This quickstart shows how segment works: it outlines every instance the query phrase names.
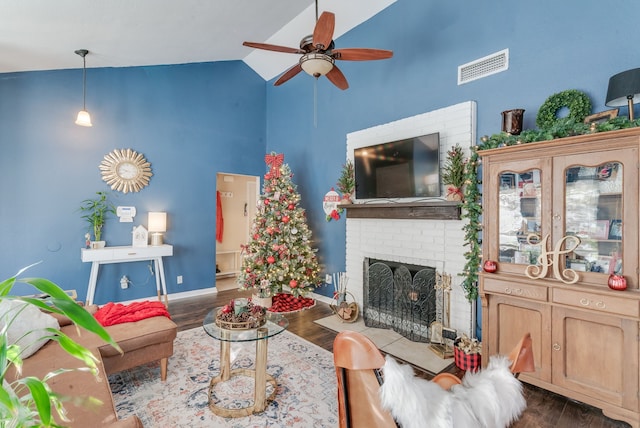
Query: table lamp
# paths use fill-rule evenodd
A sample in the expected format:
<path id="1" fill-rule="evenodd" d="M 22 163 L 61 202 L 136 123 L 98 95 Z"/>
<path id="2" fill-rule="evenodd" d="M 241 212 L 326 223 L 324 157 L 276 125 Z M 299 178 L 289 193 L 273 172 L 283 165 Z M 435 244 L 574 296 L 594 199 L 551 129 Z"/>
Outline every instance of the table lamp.
<path id="1" fill-rule="evenodd" d="M 629 113 L 629 119 L 634 121 L 634 111 L 633 98 L 640 95 L 640 68 L 635 68 L 616 74 L 610 78 L 608 88 L 606 99 L 606 106 L 616 107 L 628 105 Z"/>
<path id="2" fill-rule="evenodd" d="M 148 230 L 151 235 L 151 246 L 158 246 L 163 245 L 163 232 L 166 232 L 166 212 L 148 212 Z"/>

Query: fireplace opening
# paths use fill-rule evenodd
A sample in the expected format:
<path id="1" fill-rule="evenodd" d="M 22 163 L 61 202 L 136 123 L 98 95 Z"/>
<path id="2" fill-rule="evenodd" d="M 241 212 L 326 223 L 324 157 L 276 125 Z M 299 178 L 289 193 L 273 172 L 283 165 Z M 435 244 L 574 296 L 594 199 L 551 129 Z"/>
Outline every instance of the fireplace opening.
<path id="1" fill-rule="evenodd" d="M 375 259 L 371 258 L 364 258 L 364 304 L 363 317 L 366 326 L 377 328 L 390 328 L 410 340 L 420 342 L 430 342 L 430 326 L 436 319 L 436 269 L 432 267 L 415 265 Z"/>

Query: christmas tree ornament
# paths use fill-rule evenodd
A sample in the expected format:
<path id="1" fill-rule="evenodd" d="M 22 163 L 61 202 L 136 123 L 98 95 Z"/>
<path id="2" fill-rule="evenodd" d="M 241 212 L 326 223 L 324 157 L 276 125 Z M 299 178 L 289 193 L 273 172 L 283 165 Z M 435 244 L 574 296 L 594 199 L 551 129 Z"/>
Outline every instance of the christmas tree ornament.
<path id="1" fill-rule="evenodd" d="M 282 219 L 282 220 L 284 223 L 288 223 L 290 220 L 291 219 L 287 216 L 283 216 Z"/>
<path id="2" fill-rule="evenodd" d="M 323 209 L 325 213 L 326 217 L 326 221 L 336 220 L 340 219 L 340 213 L 342 213 L 343 209 L 337 205 L 340 203 L 341 199 L 340 195 L 332 187 L 331 190 L 324 195 L 323 202 Z"/>

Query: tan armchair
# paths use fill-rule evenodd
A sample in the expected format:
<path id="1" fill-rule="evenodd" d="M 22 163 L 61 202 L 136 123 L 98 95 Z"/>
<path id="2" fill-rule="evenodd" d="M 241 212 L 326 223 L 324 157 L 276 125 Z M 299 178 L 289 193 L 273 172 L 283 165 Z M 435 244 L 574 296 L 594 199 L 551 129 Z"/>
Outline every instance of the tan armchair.
<path id="1" fill-rule="evenodd" d="M 379 370 L 385 365 L 385 359 L 374 343 L 362 334 L 351 331 L 343 331 L 336 336 L 334 343 L 334 364 L 336 369 L 338 392 L 339 428 L 392 428 L 398 426 L 390 412 L 383 408 L 379 394 L 382 377 Z M 531 338 L 527 332 L 508 356 L 510 363 L 510 370 L 516 378 L 520 372 L 535 371 Z M 432 380 L 445 390 L 449 390 L 454 386 L 462 383 L 460 379 L 451 373 L 441 373 Z"/>

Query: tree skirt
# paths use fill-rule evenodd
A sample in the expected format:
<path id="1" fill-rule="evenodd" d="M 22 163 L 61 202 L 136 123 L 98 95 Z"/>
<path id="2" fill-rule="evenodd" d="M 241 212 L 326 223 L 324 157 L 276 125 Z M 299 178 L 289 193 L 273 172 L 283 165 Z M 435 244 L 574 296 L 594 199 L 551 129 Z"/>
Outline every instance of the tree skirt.
<path id="1" fill-rule="evenodd" d="M 272 312 L 285 313 L 291 313 L 314 307 L 316 303 L 314 298 L 296 297 L 288 293 L 279 293 L 272 297 L 272 306 L 268 310 Z"/>
<path id="2" fill-rule="evenodd" d="M 241 418 L 225 418 L 214 414 L 208 406 L 208 390 L 210 379 L 218 375 L 220 370 L 220 342 L 208 336 L 201 327 L 179 332 L 174 344 L 174 354 L 169 360 L 167 381 L 161 382 L 159 362 L 153 363 L 110 375 L 109 381 L 117 412 L 120 419 L 136 413 L 145 428 L 169 427 L 176 428 L 213 427 L 287 427 L 332 428 L 338 426 L 336 377 L 331 353 L 287 331 L 270 338 L 268 345 L 267 372 L 276 379 L 277 387 L 275 400 L 268 403 L 264 412 Z M 233 379 L 217 385 L 215 389 L 217 404 L 226 407 L 243 407 L 253 400 L 253 379 Z M 231 349 L 232 369 L 252 368 L 255 360 L 255 342 L 233 343 Z"/>

